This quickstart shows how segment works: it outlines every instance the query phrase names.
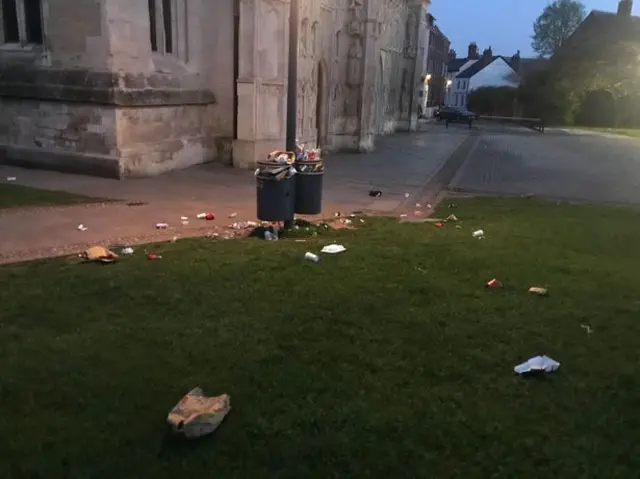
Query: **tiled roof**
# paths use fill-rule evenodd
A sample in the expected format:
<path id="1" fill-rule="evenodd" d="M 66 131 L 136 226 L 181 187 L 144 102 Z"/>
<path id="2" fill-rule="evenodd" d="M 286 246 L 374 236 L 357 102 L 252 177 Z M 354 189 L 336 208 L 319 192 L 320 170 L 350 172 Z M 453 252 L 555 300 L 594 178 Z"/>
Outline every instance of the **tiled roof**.
<path id="1" fill-rule="evenodd" d="M 448 72 L 453 73 L 458 72 L 463 65 L 468 61 L 468 58 L 455 58 L 457 59 L 450 60 L 447 66 L 448 66 Z"/>
<path id="2" fill-rule="evenodd" d="M 482 57 L 476 62 L 472 65 L 455 77 L 461 79 L 468 79 L 472 77 L 476 74 L 499 58 L 503 58 L 500 56 L 493 56 L 489 62 L 484 62 Z"/>

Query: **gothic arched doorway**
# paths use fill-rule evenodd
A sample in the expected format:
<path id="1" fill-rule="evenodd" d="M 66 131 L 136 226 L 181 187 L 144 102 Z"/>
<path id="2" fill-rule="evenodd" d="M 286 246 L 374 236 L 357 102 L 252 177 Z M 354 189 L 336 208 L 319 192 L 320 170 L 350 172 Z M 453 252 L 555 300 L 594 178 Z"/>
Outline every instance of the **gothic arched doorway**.
<path id="1" fill-rule="evenodd" d="M 321 149 L 326 147 L 327 141 L 328 114 L 328 103 L 326 69 L 324 61 L 319 61 L 317 69 L 317 80 L 316 117 L 317 139 L 317 146 Z"/>

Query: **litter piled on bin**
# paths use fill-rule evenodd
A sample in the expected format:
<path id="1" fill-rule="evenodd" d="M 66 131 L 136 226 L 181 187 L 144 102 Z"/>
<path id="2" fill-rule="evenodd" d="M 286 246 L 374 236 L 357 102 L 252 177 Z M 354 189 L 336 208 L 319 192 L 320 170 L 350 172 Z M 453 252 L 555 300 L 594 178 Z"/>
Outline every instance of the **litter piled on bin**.
<path id="1" fill-rule="evenodd" d="M 255 171 L 254 176 L 259 177 L 278 180 L 279 181 L 293 176 L 296 172 L 295 168 L 292 166 L 296 158 L 295 153 L 277 150 L 272 152 L 268 155 L 267 159 L 258 163 L 258 167 Z"/>
<path id="2" fill-rule="evenodd" d="M 295 158 L 296 166 L 298 172 L 311 173 L 320 173 L 324 171 L 324 163 L 321 159 L 321 149 L 309 149 L 307 150 L 303 144 L 296 144 Z"/>

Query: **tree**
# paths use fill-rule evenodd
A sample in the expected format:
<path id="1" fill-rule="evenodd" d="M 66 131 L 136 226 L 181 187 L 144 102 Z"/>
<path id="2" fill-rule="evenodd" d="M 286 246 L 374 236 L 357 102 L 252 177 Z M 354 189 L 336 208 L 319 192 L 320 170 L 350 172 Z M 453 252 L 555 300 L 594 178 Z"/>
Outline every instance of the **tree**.
<path id="1" fill-rule="evenodd" d="M 544 68 L 533 73 L 519 86 L 518 99 L 524 110 L 524 116 L 541 119 L 548 124 L 572 124 L 580 102 L 580 96 L 564 78 L 548 68 Z"/>
<path id="2" fill-rule="evenodd" d="M 549 57 L 555 54 L 567 39 L 575 30 L 585 18 L 586 12 L 584 5 L 579 0 L 555 0 L 545 7 L 543 11 L 533 24 L 534 33 L 532 37 L 532 49 L 542 57 Z"/>
<path id="3" fill-rule="evenodd" d="M 487 87 L 482 87 L 475 89 L 469 94 L 468 101 L 469 109 L 475 113 L 481 115 L 498 116 L 511 117 L 514 115 L 518 93 L 518 89 L 513 87 L 505 86 L 498 87 L 491 86 Z"/>

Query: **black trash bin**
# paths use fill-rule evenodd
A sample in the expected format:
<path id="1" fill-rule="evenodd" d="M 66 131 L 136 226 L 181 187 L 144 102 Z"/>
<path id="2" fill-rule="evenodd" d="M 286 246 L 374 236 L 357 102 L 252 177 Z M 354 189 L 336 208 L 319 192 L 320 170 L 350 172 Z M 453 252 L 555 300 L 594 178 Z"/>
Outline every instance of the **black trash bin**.
<path id="1" fill-rule="evenodd" d="M 321 213 L 322 209 L 324 162 L 320 159 L 318 160 L 297 160 L 295 164 L 297 172 L 295 186 L 295 213 L 309 215 L 315 215 Z"/>
<path id="2" fill-rule="evenodd" d="M 279 179 L 277 175 L 268 174 L 266 168 L 273 167 L 272 164 L 258 163 L 259 172 L 256 174 L 257 186 L 257 217 L 262 221 L 268 221 L 272 222 L 293 220 L 294 216 L 294 211 L 296 174 L 292 175 L 287 175 L 283 178 Z"/>

